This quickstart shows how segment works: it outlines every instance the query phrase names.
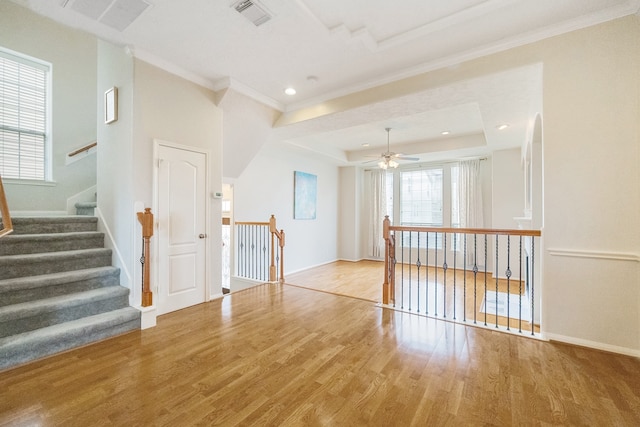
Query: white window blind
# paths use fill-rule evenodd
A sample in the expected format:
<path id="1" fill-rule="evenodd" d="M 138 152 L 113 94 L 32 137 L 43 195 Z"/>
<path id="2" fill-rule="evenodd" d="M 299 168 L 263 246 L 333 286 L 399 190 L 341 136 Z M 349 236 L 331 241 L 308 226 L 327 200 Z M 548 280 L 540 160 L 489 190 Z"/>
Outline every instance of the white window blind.
<path id="1" fill-rule="evenodd" d="M 48 180 L 47 156 L 48 102 L 50 65 L 33 61 L 27 58 L 0 49 L 0 174 L 5 178 L 33 180 Z"/>

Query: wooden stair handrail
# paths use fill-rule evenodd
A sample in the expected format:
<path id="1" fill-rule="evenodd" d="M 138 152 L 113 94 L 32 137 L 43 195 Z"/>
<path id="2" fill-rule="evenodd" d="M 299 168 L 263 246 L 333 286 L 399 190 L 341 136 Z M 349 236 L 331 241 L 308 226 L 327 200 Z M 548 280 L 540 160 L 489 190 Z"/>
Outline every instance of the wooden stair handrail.
<path id="1" fill-rule="evenodd" d="M 3 227 L 0 231 L 0 237 L 4 236 L 13 232 L 13 227 L 8 205 L 2 181 L 2 177 L 0 175 L 0 213 L 2 220 Z"/>
<path id="2" fill-rule="evenodd" d="M 153 305 L 153 296 L 150 285 L 150 257 L 149 253 L 150 249 L 150 239 L 153 235 L 153 224 L 154 218 L 150 208 L 145 208 L 145 212 L 138 212 L 137 215 L 138 220 L 142 226 L 142 232 L 144 245 L 143 246 L 143 255 L 140 261 L 143 263 L 142 282 L 142 301 L 141 303 L 142 307 L 147 307 Z"/>
<path id="3" fill-rule="evenodd" d="M 87 144 L 87 145 L 72 152 L 67 155 L 69 157 L 73 157 L 83 152 L 88 151 L 92 148 L 97 146 L 99 142 L 95 141 L 94 142 Z"/>
<path id="4" fill-rule="evenodd" d="M 495 229 L 473 228 L 462 228 L 440 227 L 412 226 L 393 226 L 389 225 L 389 230 L 394 231 L 407 231 L 428 232 L 432 232 L 452 234 L 477 234 L 522 236 L 537 237 L 541 236 L 541 230 L 510 229 Z"/>

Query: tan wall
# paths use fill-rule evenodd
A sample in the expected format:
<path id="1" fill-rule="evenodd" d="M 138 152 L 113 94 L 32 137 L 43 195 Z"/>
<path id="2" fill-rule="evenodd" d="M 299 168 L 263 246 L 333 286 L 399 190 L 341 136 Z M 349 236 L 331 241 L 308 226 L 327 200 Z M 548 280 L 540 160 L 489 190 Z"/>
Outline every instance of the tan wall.
<path id="1" fill-rule="evenodd" d="M 178 144 L 198 148 L 210 152 L 209 177 L 209 188 L 211 192 L 222 192 L 222 110 L 216 106 L 214 92 L 169 73 L 140 60 L 135 60 L 134 65 L 135 86 L 134 95 L 133 159 L 134 167 L 133 195 L 135 201 L 144 203 L 148 208 L 153 205 L 153 150 L 154 138 Z M 211 295 L 221 294 L 221 208 L 221 199 L 210 198 L 207 233 L 210 237 L 208 254 L 211 264 L 210 273 Z"/>

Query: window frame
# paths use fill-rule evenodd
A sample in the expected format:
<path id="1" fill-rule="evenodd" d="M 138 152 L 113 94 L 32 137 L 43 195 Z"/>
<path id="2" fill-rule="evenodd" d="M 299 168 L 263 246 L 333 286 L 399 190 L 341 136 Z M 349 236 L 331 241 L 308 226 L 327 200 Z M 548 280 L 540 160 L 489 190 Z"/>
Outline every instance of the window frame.
<path id="1" fill-rule="evenodd" d="M 44 128 L 43 161 L 43 175 L 42 179 L 9 176 L 3 175 L 3 179 L 5 183 L 20 184 L 43 185 L 51 185 L 55 182 L 53 181 L 52 154 L 52 104 L 53 64 L 35 57 L 0 46 L 0 56 L 5 59 L 44 71 L 45 75 L 44 83 L 45 87 L 44 93 L 45 99 L 44 107 L 45 111 L 44 116 L 45 123 Z M 18 133 L 22 130 L 18 128 Z"/>

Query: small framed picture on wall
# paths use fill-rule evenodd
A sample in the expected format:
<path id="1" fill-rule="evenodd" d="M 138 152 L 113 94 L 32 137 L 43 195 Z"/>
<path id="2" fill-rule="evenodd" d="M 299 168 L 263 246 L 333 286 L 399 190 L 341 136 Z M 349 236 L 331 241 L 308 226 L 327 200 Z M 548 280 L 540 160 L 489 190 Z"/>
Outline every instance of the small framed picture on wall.
<path id="1" fill-rule="evenodd" d="M 105 91 L 105 124 L 109 124 L 117 121 L 118 117 L 118 90 L 115 86 Z"/>

